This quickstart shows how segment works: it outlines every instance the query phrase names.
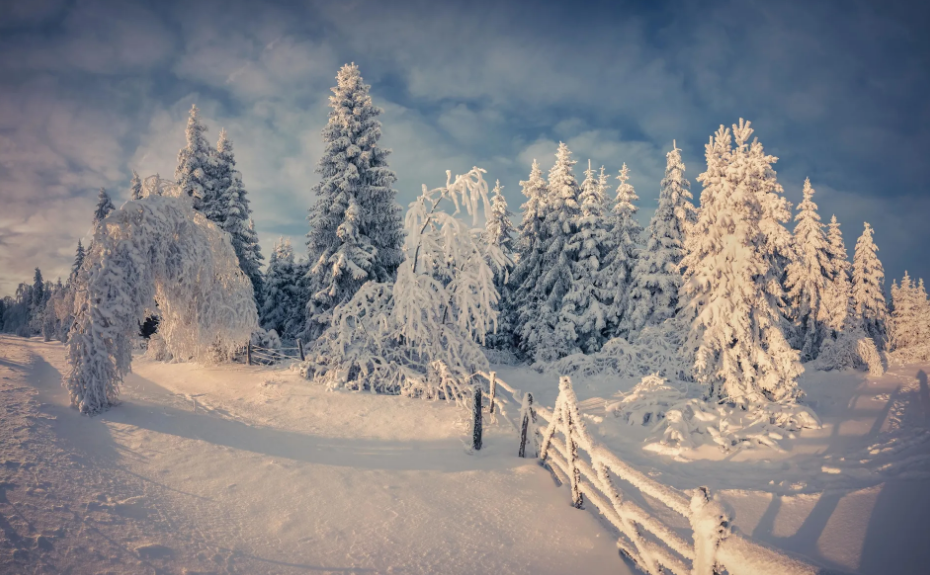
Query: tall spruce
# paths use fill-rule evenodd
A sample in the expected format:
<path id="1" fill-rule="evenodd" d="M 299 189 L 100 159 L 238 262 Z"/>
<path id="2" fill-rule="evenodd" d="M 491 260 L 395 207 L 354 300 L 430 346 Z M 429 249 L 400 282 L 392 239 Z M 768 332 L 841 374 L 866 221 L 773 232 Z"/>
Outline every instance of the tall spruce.
<path id="1" fill-rule="evenodd" d="M 80 239 L 79 239 L 75 254 L 75 258 L 72 265 L 70 274 L 67 282 L 69 286 L 74 283 L 83 264 L 85 257 L 85 251 Z"/>
<path id="2" fill-rule="evenodd" d="M 679 265 L 685 254 L 684 246 L 687 228 L 694 223 L 696 213 L 691 201 L 690 183 L 684 176 L 685 166 L 681 158 L 681 150 L 673 144 L 673 148 L 667 155 L 667 166 L 661 185 L 657 209 L 649 224 L 645 246 L 639 256 L 632 274 L 632 283 L 630 291 L 629 322 L 633 332 L 637 332 L 647 325 L 656 325 L 674 316 L 679 305 L 679 291 L 683 280 Z"/>
<path id="3" fill-rule="evenodd" d="M 311 266 L 307 283 L 310 295 L 307 305 L 307 337 L 316 338 L 330 323 L 334 307 L 351 298 L 364 283 L 370 280 L 381 282 L 392 281 L 403 258 L 402 247 L 404 239 L 403 224 L 393 185 L 397 178 L 386 162 L 390 151 L 378 146 L 382 127 L 377 118 L 383 110 L 374 106 L 369 94 L 370 86 L 364 83 L 355 63 L 340 68 L 330 101 L 331 110 L 327 126 L 323 130 L 324 152 L 317 169 L 322 181 L 313 188 L 317 199 L 309 214 L 310 230 L 307 243 Z"/>
<path id="4" fill-rule="evenodd" d="M 211 171 L 215 191 L 212 201 L 204 205 L 204 214 L 230 235 L 231 242 L 239 261 L 240 267 L 252 283 L 257 305 L 262 301 L 263 278 L 261 267 L 263 258 L 250 216 L 252 212 L 240 171 L 236 167 L 233 145 L 225 130 L 221 130 Z"/>
<path id="5" fill-rule="evenodd" d="M 565 143 L 560 143 L 556 156 L 556 162 L 550 170 L 547 184 L 546 209 L 541 243 L 542 257 L 540 269 L 530 301 L 532 306 L 524 309 L 525 316 L 521 336 L 530 356 L 538 362 L 549 362 L 579 351 L 577 334 L 574 323 L 561 314 L 563 299 L 571 287 L 573 280 L 573 265 L 578 248 L 570 242 L 577 230 L 580 207 L 578 203 L 579 189 L 573 170 L 576 161 L 571 158 L 571 152 Z"/>
<path id="6" fill-rule="evenodd" d="M 839 336 L 852 312 L 851 269 L 840 226 L 834 214 L 828 226 L 827 238 L 828 244 L 830 268 L 830 277 L 823 300 L 824 319 L 830 336 L 835 339 Z"/>
<path id="7" fill-rule="evenodd" d="M 706 386 L 708 399 L 724 400 L 743 406 L 759 402 L 791 400 L 799 396 L 796 380 L 803 370 L 797 352 L 791 348 L 783 332 L 785 322 L 780 308 L 783 297 L 778 277 L 780 270 L 777 251 L 769 239 L 790 216 L 786 200 L 764 195 L 778 192 L 775 185 L 763 187 L 760 179 L 770 177 L 775 157 L 764 154 L 758 141 L 748 142 L 752 132 L 749 123 L 742 120 L 731 131 L 721 126 L 706 147 L 707 170 L 697 177 L 703 187 L 698 218 L 686 241 L 687 254 L 681 263 L 686 269 L 682 290 L 693 318 L 688 345 L 695 350 L 694 377 Z"/>
<path id="8" fill-rule="evenodd" d="M 616 196 L 612 212 L 612 221 L 609 251 L 604 270 L 606 296 L 609 302 L 607 314 L 609 336 L 627 336 L 632 328 L 630 313 L 630 293 L 634 269 L 637 263 L 638 244 L 643 231 L 642 227 L 635 218 L 638 209 L 635 203 L 639 198 L 629 180 L 629 170 L 625 162 L 617 178 L 620 182 L 616 191 Z"/>
<path id="9" fill-rule="evenodd" d="M 492 191 L 491 208 L 486 224 L 484 234 L 484 241 L 489 245 L 495 246 L 500 249 L 506 260 L 503 267 L 492 266 L 494 273 L 494 282 L 500 297 L 498 305 L 499 317 L 496 331 L 487 335 L 485 343 L 488 348 L 510 350 L 513 346 L 513 335 L 512 314 L 506 312 L 506 308 L 510 303 L 512 299 L 510 292 L 509 278 L 514 269 L 514 254 L 515 230 L 511 219 L 513 215 L 509 210 L 499 181 L 496 181 L 495 186 Z"/>
<path id="10" fill-rule="evenodd" d="M 178 161 L 175 173 L 175 179 L 181 194 L 191 197 L 195 209 L 200 210 L 212 203 L 215 192 L 212 178 L 215 152 L 205 137 L 206 127 L 200 121 L 198 108 L 192 104 L 186 128 L 186 145 L 178 152 Z"/>
<path id="11" fill-rule="evenodd" d="M 907 349 L 928 343 L 927 323 L 930 318 L 930 306 L 922 279 L 916 284 L 910 277 L 906 270 L 899 287 L 894 281 L 891 288 L 893 307 L 889 320 L 889 347 L 894 350 Z"/>
<path id="12" fill-rule="evenodd" d="M 887 338 L 886 324 L 887 318 L 887 306 L 883 290 L 884 282 L 884 272 L 883 267 L 876 253 L 878 249 L 873 240 L 873 230 L 867 221 L 864 225 L 864 231 L 857 241 L 854 255 L 852 291 L 856 315 L 860 318 L 867 333 L 875 342 L 878 349 L 883 349 Z"/>
<path id="13" fill-rule="evenodd" d="M 794 236 L 796 258 L 787 265 L 787 286 L 789 290 L 788 296 L 791 303 L 792 316 L 796 323 L 797 348 L 801 350 L 801 359 L 805 361 L 815 359 L 827 332 L 829 313 L 825 306 L 825 301 L 833 274 L 830 247 L 813 198 L 815 191 L 807 178 L 803 186 L 803 200 L 798 206 Z"/>
<path id="14" fill-rule="evenodd" d="M 538 281 L 543 272 L 544 250 L 546 238 L 545 220 L 548 207 L 548 187 L 538 163 L 534 158 L 528 179 L 520 182 L 522 192 L 526 199 L 522 206 L 523 215 L 516 242 L 517 260 L 513 273 L 508 283 L 510 298 L 503 313 L 512 316 L 511 324 L 519 351 L 524 355 L 532 356 L 528 335 L 523 328 L 534 318 L 539 301 Z"/>
<path id="15" fill-rule="evenodd" d="M 299 285 L 298 268 L 295 264 L 293 251 L 289 240 L 281 238 L 275 245 L 270 257 L 265 280 L 265 296 L 260 315 L 262 328 L 273 329 L 282 337 L 296 338 L 302 328 L 302 309 L 301 292 Z"/>
<path id="16" fill-rule="evenodd" d="M 569 240 L 566 252 L 574 254 L 572 262 L 572 282 L 563 299 L 560 320 L 573 324 L 578 343 L 585 354 L 600 351 L 605 338 L 607 309 L 602 271 L 602 266 L 609 249 L 610 232 L 605 211 L 606 201 L 601 183 L 589 161 L 579 195 L 580 215 L 577 221 L 577 230 Z"/>

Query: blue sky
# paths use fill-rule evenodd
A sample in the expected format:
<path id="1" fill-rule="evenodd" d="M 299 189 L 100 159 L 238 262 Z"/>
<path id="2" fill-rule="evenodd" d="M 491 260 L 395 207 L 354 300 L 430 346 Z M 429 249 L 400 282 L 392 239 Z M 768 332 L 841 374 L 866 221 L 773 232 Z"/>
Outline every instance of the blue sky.
<path id="1" fill-rule="evenodd" d="M 626 162 L 640 198 L 644 223 L 654 208 L 667 150 L 676 138 L 692 181 L 703 169 L 703 145 L 718 125 L 749 119 L 767 150 L 780 158 L 775 167 L 789 199 L 797 204 L 803 179 L 810 176 L 825 222 L 834 212 L 842 224 L 850 256 L 864 220 L 872 224 L 889 280 L 908 271 L 929 280 L 930 163 L 924 158 L 930 149 L 930 41 L 922 37 L 930 10 L 916 2 L 618 2 L 553 4 L 525 2 L 171 2 L 0 0 L 0 294 L 9 294 L 39 266 L 48 277 L 66 276 L 77 240 L 88 232 L 98 187 L 107 187 L 118 204 L 126 199 L 130 170 L 172 177 L 189 105 L 199 105 L 214 140 L 223 126 L 233 139 L 265 255 L 280 234 L 302 244 L 331 85 L 341 64 L 356 61 L 383 113 L 383 144 L 391 149 L 401 205 L 411 202 L 423 184 L 441 185 L 446 168 L 460 174 L 475 164 L 488 170 L 488 180 L 500 179 L 513 211 L 520 210 L 520 185 L 534 156 L 548 169 L 558 141 L 567 141 L 581 167 L 589 158 L 614 174 Z"/>

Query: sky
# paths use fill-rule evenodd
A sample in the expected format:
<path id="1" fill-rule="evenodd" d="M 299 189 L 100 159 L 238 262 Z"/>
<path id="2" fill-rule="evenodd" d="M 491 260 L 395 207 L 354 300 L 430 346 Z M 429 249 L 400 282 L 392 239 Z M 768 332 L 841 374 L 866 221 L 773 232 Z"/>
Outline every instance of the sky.
<path id="1" fill-rule="evenodd" d="M 519 185 L 535 157 L 548 170 L 560 140 L 573 150 L 579 179 L 588 159 L 615 175 L 625 162 L 640 199 L 640 219 L 645 224 L 654 210 L 668 150 L 677 142 L 695 193 L 708 137 L 720 126 L 748 119 L 768 152 L 780 158 L 774 168 L 790 202 L 799 203 L 803 179 L 810 176 L 824 222 L 834 213 L 842 224 L 850 257 L 865 220 L 873 226 L 888 280 L 909 273 L 930 279 L 930 161 L 930 71 L 929 9 L 926 3 L 841 1 L 597 2 L 332 2 L 0 0 L 0 295 L 10 294 L 40 266 L 46 278 L 67 277 L 78 239 L 88 235 L 98 189 L 105 186 L 118 206 L 127 199 L 131 172 L 172 178 L 190 105 L 197 104 L 213 141 L 224 127 L 233 141 L 265 257 L 281 235 L 303 246 L 330 93 L 339 67 L 356 62 L 382 114 L 384 146 L 394 150 L 388 161 L 397 174 L 398 203 L 406 207 L 426 184 L 432 188 L 445 182 L 445 170 L 462 174 L 474 165 L 486 169 L 489 182 L 499 179 L 517 222 L 522 198 Z"/>

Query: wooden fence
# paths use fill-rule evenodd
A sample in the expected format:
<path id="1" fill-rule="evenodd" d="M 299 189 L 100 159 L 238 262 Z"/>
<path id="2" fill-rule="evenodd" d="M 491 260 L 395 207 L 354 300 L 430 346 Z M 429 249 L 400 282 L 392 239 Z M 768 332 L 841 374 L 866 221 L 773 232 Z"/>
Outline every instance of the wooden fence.
<path id="1" fill-rule="evenodd" d="M 588 502 L 619 532 L 617 546 L 638 568 L 650 575 L 713 575 L 725 572 L 731 575 L 813 575 L 822 572 L 819 568 L 752 541 L 734 529 L 726 512 L 705 486 L 686 493 L 660 483 L 633 468 L 593 440 L 586 429 L 570 379 L 567 375 L 560 378 L 558 399 L 551 410 L 534 404 L 531 393 L 523 394 L 490 372 L 476 375 L 487 380 L 489 414 L 502 419 L 514 428 L 520 437 L 518 456 L 523 457 L 535 452 L 540 464 L 552 472 L 559 482 L 569 487 L 571 505 L 582 510 Z M 512 419 L 507 407 L 521 406 L 516 419 Z M 497 392 L 499 388 L 505 390 L 514 403 Z M 480 448 L 480 432 L 476 428 L 476 448 Z M 480 423 L 480 408 L 476 408 L 476 423 Z M 480 406 L 480 393 L 476 393 L 476 406 Z M 547 424 L 537 426 L 537 420 Z"/>

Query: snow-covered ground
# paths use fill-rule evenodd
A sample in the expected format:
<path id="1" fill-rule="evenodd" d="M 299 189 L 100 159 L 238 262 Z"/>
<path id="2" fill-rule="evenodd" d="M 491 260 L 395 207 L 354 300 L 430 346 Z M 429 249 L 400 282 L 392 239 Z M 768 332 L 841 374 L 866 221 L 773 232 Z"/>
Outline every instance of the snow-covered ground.
<path id="1" fill-rule="evenodd" d="M 516 441 L 511 430 L 490 426 L 482 452 L 469 454 L 464 410 L 447 404 L 368 394 L 328 391 L 287 371 L 231 366 L 168 365 L 137 359 L 123 389 L 121 405 L 93 419 L 71 410 L 60 380 L 66 369 L 65 349 L 57 344 L 0 335 L 0 573 L 629 573 L 617 554 L 611 533 L 591 512 L 571 509 L 566 488 L 557 488 L 543 468 L 514 456 Z M 684 490 L 706 484 L 731 507 L 737 527 L 752 538 L 802 555 L 838 572 L 926 574 L 930 554 L 930 390 L 926 381 L 930 366 L 906 366 L 875 379 L 859 373 L 805 375 L 800 382 L 825 425 L 786 441 L 784 454 L 763 448 L 724 456 L 716 450 L 685 453 L 679 461 L 642 450 L 645 429 L 624 424 L 603 412 L 604 401 L 635 382 L 600 379 L 574 381 L 590 431 L 622 458 L 659 481 Z M 556 378 L 520 368 L 498 366 L 499 377 L 520 389 L 535 391 L 538 401 L 551 407 L 557 392 Z"/>
<path id="2" fill-rule="evenodd" d="M 630 388 L 637 382 L 612 378 L 574 379 L 574 387 L 590 433 L 620 457 L 661 482 L 683 490 L 705 485 L 720 495 L 733 511 L 736 526 L 751 538 L 804 556 L 831 570 L 869 574 L 924 574 L 930 572 L 930 398 L 929 365 L 894 366 L 882 377 L 874 378 L 860 372 L 806 372 L 798 382 L 823 424 L 822 430 L 808 430 L 782 442 L 784 453 L 762 448 L 726 454 L 714 447 L 683 453 L 677 460 L 643 449 L 649 428 L 633 426 L 604 412 L 605 401 Z M 556 378 L 519 367 L 497 366 L 497 375 L 515 387 L 532 392 L 543 405 L 553 405 L 558 392 Z"/>
<path id="3" fill-rule="evenodd" d="M 490 429 L 481 453 L 468 454 L 462 409 L 449 405 L 387 396 L 327 391 L 288 372 L 233 366 L 168 365 L 137 359 L 123 389 L 122 404 L 98 417 L 85 417 L 70 408 L 60 378 L 68 367 L 62 345 L 0 335 L 0 573 L 172 573 L 628 573 L 610 535 L 592 514 L 570 508 L 567 495 L 538 464 L 514 456 L 518 444 L 510 431 Z"/>

